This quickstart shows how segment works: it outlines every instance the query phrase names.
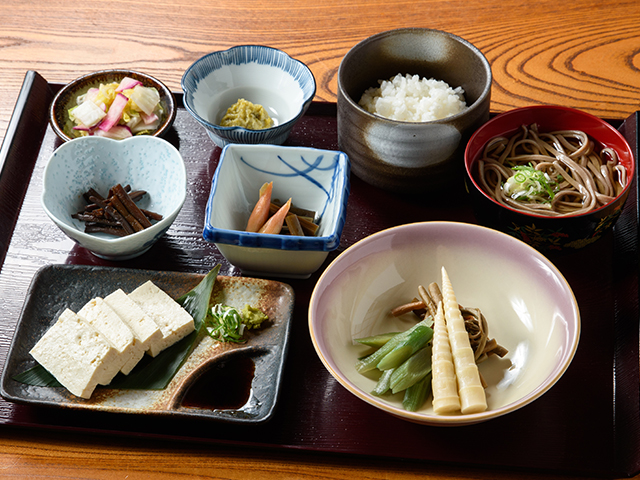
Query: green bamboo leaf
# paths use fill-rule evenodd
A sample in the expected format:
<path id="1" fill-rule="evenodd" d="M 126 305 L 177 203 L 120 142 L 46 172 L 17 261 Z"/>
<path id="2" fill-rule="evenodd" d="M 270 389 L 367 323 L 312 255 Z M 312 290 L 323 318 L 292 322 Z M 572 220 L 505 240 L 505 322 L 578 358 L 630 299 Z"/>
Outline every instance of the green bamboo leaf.
<path id="1" fill-rule="evenodd" d="M 108 388 L 150 390 L 160 390 L 166 387 L 189 355 L 198 336 L 209 306 L 210 299 L 214 285 L 220 269 L 220 264 L 209 272 L 198 285 L 181 297 L 176 300 L 194 319 L 195 331 L 162 352 L 154 358 L 146 355 L 128 376 L 120 374 L 112 380 Z M 29 385 L 50 387 L 61 386 L 59 382 L 41 365 L 37 365 L 32 368 L 12 377 L 16 381 Z"/>
<path id="2" fill-rule="evenodd" d="M 221 266 L 217 264 L 205 277 L 198 285 L 178 299 L 176 301 L 191 314 L 194 319 L 195 331 L 199 332 L 209 307 L 210 299 L 215 282 L 220 270 Z"/>
<path id="3" fill-rule="evenodd" d="M 54 376 L 41 366 L 38 363 L 36 366 L 12 377 L 14 380 L 27 385 L 49 387 L 60 387 L 61 385 Z"/>

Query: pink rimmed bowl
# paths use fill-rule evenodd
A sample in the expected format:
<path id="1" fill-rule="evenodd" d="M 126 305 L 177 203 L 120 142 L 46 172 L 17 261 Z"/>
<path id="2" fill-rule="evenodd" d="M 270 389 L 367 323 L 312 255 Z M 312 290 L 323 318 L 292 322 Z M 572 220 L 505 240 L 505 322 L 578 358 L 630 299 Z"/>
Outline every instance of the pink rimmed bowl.
<path id="1" fill-rule="evenodd" d="M 315 350 L 326 368 L 341 385 L 358 398 L 394 416 L 420 424 L 440 426 L 459 426 L 487 421 L 519 410 L 542 396 L 559 381 L 571 363 L 577 348 L 581 329 L 579 308 L 570 286 L 554 265 L 536 250 L 509 235 L 477 225 L 451 222 L 423 222 L 394 227 L 369 236 L 348 248 L 329 265 L 315 286 L 309 308 L 309 328 Z M 377 379 L 357 373 L 355 361 L 369 350 L 358 344 L 353 339 L 385 332 L 405 330 L 417 322 L 413 316 L 393 317 L 389 313 L 392 308 L 416 296 L 418 285 L 435 281 L 441 284 L 441 269 L 443 265 L 447 270 L 459 302 L 465 306 L 480 308 L 488 320 L 490 336 L 510 351 L 504 358 L 493 356 L 478 366 L 487 384 L 486 392 L 488 409 L 480 414 L 434 415 L 430 399 L 415 413 L 402 409 L 402 394 L 379 397 L 371 395 Z"/>

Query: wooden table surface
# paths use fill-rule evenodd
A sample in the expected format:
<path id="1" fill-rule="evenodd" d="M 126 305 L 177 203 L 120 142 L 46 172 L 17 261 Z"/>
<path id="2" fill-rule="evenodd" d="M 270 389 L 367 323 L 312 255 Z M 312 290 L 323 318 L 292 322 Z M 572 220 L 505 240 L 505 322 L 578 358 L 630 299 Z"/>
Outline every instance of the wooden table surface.
<path id="1" fill-rule="evenodd" d="M 520 0 L 303 0 L 188 0 L 166 1 L 115 0 L 110 2 L 43 0 L 3 0 L 0 4 L 0 138 L 4 137 L 26 71 L 35 69 L 50 82 L 65 83 L 84 73 L 110 67 L 129 67 L 154 75 L 178 92 L 183 71 L 203 54 L 241 44 L 261 44 L 279 48 L 305 63 L 313 70 L 318 86 L 316 100 L 333 102 L 336 98 L 336 76 L 341 59 L 352 46 L 374 33 L 401 27 L 426 27 L 449 31 L 470 41 L 485 53 L 493 68 L 492 111 L 499 112 L 530 104 L 548 103 L 575 107 L 607 119 L 624 119 L 640 107 L 640 4 L 635 0 L 603 2 L 599 0 L 539 0 L 533 3 Z M 365 460 L 333 455 L 176 444 L 132 438 L 112 439 L 0 427 L 0 478 L 229 478 L 348 478 L 403 479 L 417 476 L 434 479 L 568 478 L 559 476 L 382 460 Z"/>

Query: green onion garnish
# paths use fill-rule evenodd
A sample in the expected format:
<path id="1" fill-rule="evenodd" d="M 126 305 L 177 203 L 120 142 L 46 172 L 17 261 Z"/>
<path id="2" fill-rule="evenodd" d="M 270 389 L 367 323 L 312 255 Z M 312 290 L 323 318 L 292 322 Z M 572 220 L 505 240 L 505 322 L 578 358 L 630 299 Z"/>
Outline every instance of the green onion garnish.
<path id="1" fill-rule="evenodd" d="M 555 195 L 554 189 L 557 185 L 557 182 L 553 180 L 544 172 L 537 170 L 531 165 L 525 166 L 515 166 L 511 169 L 516 172 L 503 185 L 503 190 L 505 194 L 515 200 L 534 201 L 545 203 L 551 202 Z"/>

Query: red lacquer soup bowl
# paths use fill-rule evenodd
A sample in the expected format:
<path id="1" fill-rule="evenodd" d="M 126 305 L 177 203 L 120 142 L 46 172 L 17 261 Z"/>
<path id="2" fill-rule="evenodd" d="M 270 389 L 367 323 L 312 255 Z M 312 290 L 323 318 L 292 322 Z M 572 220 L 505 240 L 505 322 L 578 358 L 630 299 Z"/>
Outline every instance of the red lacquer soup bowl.
<path id="1" fill-rule="evenodd" d="M 466 187 L 471 196 L 476 217 L 481 224 L 502 231 L 522 240 L 544 253 L 565 252 L 585 247 L 601 238 L 616 222 L 628 197 L 635 172 L 635 161 L 632 149 L 620 132 L 607 122 L 590 114 L 568 107 L 539 105 L 515 109 L 498 115 L 478 129 L 470 139 L 465 152 Z M 594 142 L 596 152 L 608 146 L 616 151 L 619 163 L 626 172 L 626 186 L 608 203 L 587 212 L 555 217 L 519 211 L 494 199 L 483 187 L 479 177 L 479 163 L 488 142 L 497 136 L 512 137 L 524 126 L 537 124 L 540 134 L 565 130 L 582 130 Z"/>

